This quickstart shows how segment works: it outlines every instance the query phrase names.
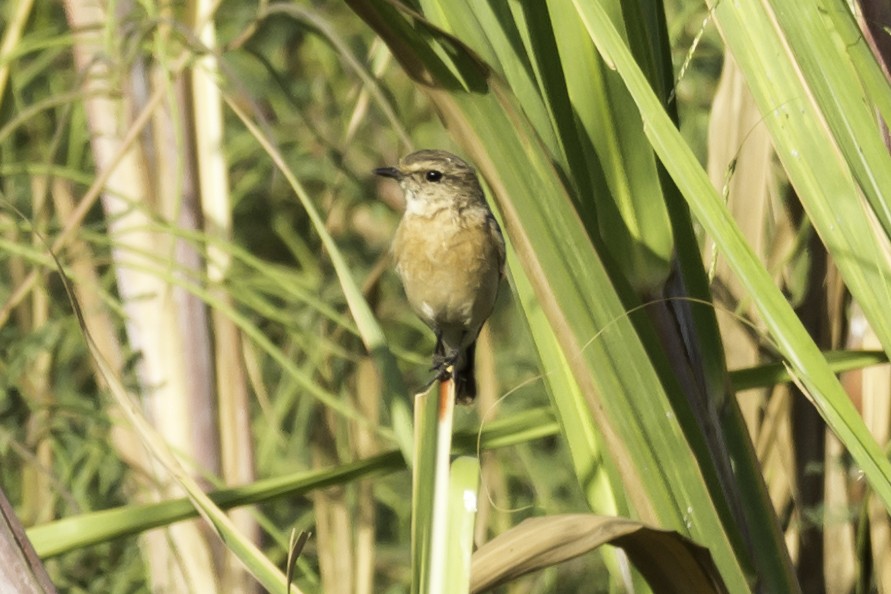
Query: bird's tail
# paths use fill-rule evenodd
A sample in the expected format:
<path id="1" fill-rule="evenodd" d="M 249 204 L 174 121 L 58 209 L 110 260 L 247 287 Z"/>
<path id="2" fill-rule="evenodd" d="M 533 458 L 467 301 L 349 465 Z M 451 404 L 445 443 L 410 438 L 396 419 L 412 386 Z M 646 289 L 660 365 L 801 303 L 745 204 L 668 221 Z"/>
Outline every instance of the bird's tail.
<path id="1" fill-rule="evenodd" d="M 473 402 L 477 395 L 477 387 L 475 375 L 475 352 L 476 340 L 467 347 L 462 359 L 454 372 L 456 402 L 460 404 L 469 404 Z"/>

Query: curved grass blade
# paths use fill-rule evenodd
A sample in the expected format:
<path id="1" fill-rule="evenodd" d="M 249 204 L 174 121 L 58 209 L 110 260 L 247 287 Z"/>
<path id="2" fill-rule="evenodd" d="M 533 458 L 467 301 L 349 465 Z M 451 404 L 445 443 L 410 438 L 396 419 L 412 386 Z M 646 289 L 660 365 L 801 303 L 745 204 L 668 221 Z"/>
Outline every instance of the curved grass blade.
<path id="1" fill-rule="evenodd" d="M 806 388 L 819 412 L 863 469 L 870 483 L 887 507 L 891 508 L 891 465 L 876 442 L 871 436 L 819 350 L 806 332 L 790 306 L 744 239 L 727 212 L 720 197 L 652 91 L 628 49 L 612 26 L 598 3 L 583 3 L 575 0 L 576 8 L 601 52 L 610 57 L 625 81 L 644 118 L 652 144 L 698 218 L 720 247 L 729 264 L 749 291 L 773 338 L 792 369 Z"/>
<path id="2" fill-rule="evenodd" d="M 605 544 L 610 544 L 624 549 L 632 562 L 657 592 L 684 594 L 691 592 L 723 594 L 727 590 L 708 550 L 677 533 L 656 529 L 626 518 L 580 514 L 569 514 L 528 519 L 482 546 L 473 557 L 472 592 L 486 591 L 528 573 L 577 557 Z"/>

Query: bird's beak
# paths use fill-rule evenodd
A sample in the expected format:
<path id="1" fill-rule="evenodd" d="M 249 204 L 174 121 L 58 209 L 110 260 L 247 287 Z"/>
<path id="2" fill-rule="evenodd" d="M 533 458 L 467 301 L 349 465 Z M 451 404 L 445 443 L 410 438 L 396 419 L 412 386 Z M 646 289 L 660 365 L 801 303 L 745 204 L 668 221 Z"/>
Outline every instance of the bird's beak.
<path id="1" fill-rule="evenodd" d="M 374 169 L 374 173 L 379 176 L 392 178 L 398 181 L 403 178 L 403 173 L 398 169 L 394 167 L 382 167 Z"/>

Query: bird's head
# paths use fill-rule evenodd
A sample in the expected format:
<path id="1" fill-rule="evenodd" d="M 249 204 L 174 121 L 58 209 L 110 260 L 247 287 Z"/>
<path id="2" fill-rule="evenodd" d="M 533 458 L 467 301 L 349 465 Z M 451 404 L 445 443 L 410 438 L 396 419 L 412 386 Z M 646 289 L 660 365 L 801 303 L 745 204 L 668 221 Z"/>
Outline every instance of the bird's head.
<path id="1" fill-rule="evenodd" d="M 404 191 L 407 212 L 424 215 L 444 208 L 464 208 L 484 201 L 483 192 L 474 169 L 463 160 L 448 152 L 440 150 L 421 150 L 402 158 L 395 167 L 382 167 L 374 170 L 375 174 L 397 180 Z"/>

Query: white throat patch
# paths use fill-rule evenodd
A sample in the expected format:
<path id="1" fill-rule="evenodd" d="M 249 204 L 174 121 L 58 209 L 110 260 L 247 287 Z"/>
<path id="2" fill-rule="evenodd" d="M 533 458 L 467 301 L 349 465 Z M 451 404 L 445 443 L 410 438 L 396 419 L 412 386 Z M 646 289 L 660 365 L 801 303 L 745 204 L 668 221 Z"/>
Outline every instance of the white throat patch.
<path id="1" fill-rule="evenodd" d="M 426 200 L 419 199 L 413 191 L 406 189 L 405 191 L 406 205 L 406 213 L 417 215 L 424 215 L 428 214 L 430 210 L 429 204 Z"/>

